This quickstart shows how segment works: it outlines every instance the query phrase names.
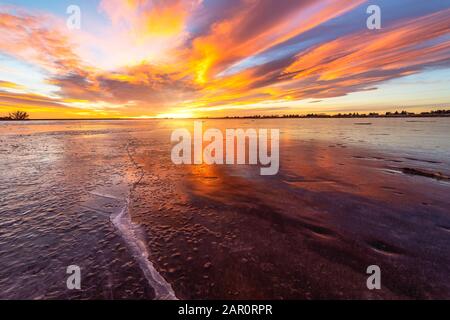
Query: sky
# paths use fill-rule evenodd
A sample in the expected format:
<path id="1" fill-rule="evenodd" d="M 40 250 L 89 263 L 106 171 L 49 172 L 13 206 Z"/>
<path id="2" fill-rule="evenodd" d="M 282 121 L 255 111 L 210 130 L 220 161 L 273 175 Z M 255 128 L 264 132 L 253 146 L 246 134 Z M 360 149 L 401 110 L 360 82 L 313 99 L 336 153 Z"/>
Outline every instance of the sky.
<path id="1" fill-rule="evenodd" d="M 352 112 L 383 112 L 396 110 L 423 111 L 442 108 L 450 109 L 450 0 L 206 0 L 51 0 L 44 1 L 26 0 L 0 1 L 0 117 L 16 110 L 27 111 L 32 118 L 132 118 L 199 117 Z M 372 15 L 366 11 L 371 4 L 381 8 L 381 29 L 368 29 L 366 20 Z M 70 28 L 74 15 L 66 10 L 73 4 L 80 9 L 80 28 Z"/>

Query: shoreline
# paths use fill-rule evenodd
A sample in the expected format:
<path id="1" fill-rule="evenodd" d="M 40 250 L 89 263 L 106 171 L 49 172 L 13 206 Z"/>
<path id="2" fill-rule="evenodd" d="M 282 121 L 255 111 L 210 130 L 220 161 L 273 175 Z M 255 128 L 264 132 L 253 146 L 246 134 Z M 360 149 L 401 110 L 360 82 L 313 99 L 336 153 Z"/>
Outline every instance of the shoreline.
<path id="1" fill-rule="evenodd" d="M 225 117 L 214 117 L 170 118 L 159 118 L 155 117 L 143 118 L 50 118 L 19 120 L 0 120 L 0 123 L 4 122 L 7 123 L 22 123 L 40 121 L 136 121 L 159 120 L 241 120 L 252 119 L 256 120 L 275 119 L 398 119 L 413 118 L 411 119 L 420 118 L 449 118 L 450 114 L 438 115 L 425 115 L 417 114 L 415 115 L 363 115 L 348 116 L 326 115 L 321 115 L 309 116 L 305 115 L 287 116 L 253 116 L 231 117 L 233 116 Z"/>

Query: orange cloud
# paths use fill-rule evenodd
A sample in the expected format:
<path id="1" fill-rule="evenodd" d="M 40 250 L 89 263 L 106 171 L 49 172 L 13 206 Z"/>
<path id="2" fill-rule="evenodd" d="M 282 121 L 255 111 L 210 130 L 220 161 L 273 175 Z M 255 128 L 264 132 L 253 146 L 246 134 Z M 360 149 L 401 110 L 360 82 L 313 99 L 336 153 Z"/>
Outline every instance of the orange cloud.
<path id="1" fill-rule="evenodd" d="M 0 89 L 21 89 L 19 90 L 24 89 L 24 87 L 18 84 L 12 82 L 0 80 Z"/>
<path id="2" fill-rule="evenodd" d="M 120 0 L 103 0 L 100 4 L 100 8 L 107 13 L 110 18 L 115 25 L 122 24 L 128 28 L 138 37 L 145 38 L 155 36 L 161 36 L 165 37 L 176 36 L 184 31 L 189 17 L 192 12 L 200 2 L 192 0 L 185 1 L 179 0 L 128 0 L 124 1 Z"/>
<path id="3" fill-rule="evenodd" d="M 209 34 L 195 39 L 193 43 L 193 51 L 188 53 L 191 61 L 191 67 L 189 71 L 195 73 L 197 82 L 204 83 L 216 74 L 231 66 L 238 61 L 268 49 L 289 39 L 347 11 L 352 9 L 364 1 L 360 0 L 328 1 L 329 0 L 286 1 L 281 2 L 273 0 L 259 1 L 244 1 L 242 7 L 230 18 L 214 24 Z"/>
<path id="4" fill-rule="evenodd" d="M 26 14 L 18 15 L 2 12 L 0 12 L 0 51 L 30 64 L 34 64 L 52 73 L 75 72 L 81 68 L 81 62 L 77 55 L 73 52 L 71 44 L 68 37 L 59 27 L 56 19 L 52 19 L 49 17 L 40 17 Z"/>
<path id="5" fill-rule="evenodd" d="M 420 71 L 423 67 L 450 61 L 450 41 L 431 42 L 436 39 L 447 34 L 450 27 L 450 9 L 440 12 L 416 19 L 402 22 L 377 32 L 366 31 L 334 40 L 298 54 L 295 61 L 284 69 L 284 75 L 285 79 L 299 80 L 297 84 L 311 80 L 317 85 L 323 85 L 314 97 L 318 98 L 322 97 L 321 91 L 326 88 L 325 96 L 335 92 L 347 93 L 355 90 L 355 86 L 362 87 L 400 76 L 407 75 Z"/>

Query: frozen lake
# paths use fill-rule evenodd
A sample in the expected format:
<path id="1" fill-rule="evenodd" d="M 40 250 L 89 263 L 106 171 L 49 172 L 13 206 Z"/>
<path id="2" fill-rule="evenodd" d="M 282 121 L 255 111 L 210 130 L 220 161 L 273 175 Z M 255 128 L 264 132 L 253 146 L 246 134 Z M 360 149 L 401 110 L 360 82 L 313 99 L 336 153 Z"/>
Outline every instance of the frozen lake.
<path id="1" fill-rule="evenodd" d="M 172 129 L 183 128 L 192 130 L 193 120 L 54 121 L 0 122 L 0 298 L 98 298 L 171 298 L 173 293 L 179 298 L 255 299 L 363 298 L 450 298 L 450 214 L 449 181 L 410 173 L 425 172 L 450 176 L 450 118 L 374 119 L 269 119 L 203 120 L 204 128 L 280 128 L 280 173 L 275 176 L 259 176 L 259 166 L 237 165 L 174 165 L 170 159 Z M 382 290 L 369 291 L 366 287 L 366 267 L 375 264 L 382 269 Z M 82 271 L 82 291 L 66 289 L 66 267 L 79 264 Z"/>

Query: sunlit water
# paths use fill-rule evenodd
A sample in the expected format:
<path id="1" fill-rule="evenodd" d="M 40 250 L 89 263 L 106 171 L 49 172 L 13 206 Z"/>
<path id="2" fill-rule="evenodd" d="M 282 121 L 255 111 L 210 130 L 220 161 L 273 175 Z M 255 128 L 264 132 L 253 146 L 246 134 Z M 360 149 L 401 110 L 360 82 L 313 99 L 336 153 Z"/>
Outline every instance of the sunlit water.
<path id="1" fill-rule="evenodd" d="M 280 128 L 280 171 L 277 176 L 261 177 L 256 166 L 175 166 L 170 159 L 170 134 L 174 129 L 185 127 L 192 131 L 193 120 L 0 122 L 0 298 L 155 298 L 281 298 L 361 298 L 450 297 L 450 253 L 449 181 L 405 174 L 402 169 L 411 168 L 450 175 L 450 118 L 406 118 L 402 119 L 277 119 L 203 120 L 204 128 Z M 365 287 L 365 267 L 371 264 L 382 265 L 384 290 L 372 292 Z M 82 290 L 68 290 L 66 268 L 70 265 L 79 265 L 82 271 Z"/>

